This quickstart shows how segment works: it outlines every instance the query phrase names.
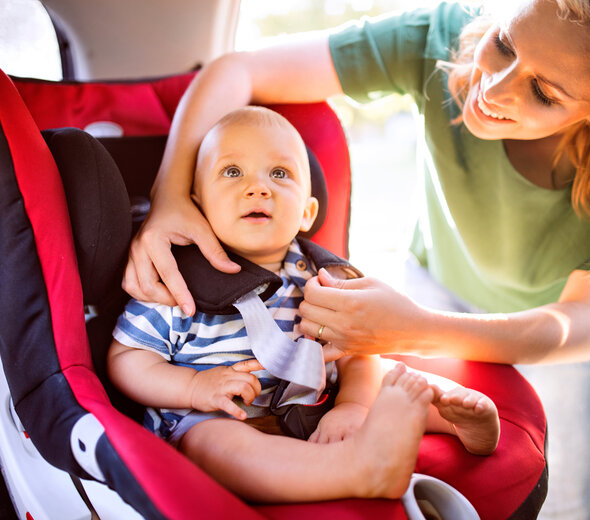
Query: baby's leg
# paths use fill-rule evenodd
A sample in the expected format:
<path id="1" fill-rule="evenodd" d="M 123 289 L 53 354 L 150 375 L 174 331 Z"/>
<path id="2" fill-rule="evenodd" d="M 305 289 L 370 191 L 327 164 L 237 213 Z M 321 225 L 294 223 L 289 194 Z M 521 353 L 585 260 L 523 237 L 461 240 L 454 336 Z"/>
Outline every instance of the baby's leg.
<path id="1" fill-rule="evenodd" d="M 190 458 L 220 483 L 247 500 L 262 502 L 284 502 L 324 500 L 351 497 L 372 497 L 399 498 L 405 491 L 414 468 L 419 444 L 424 431 L 428 407 L 434 394 L 422 377 L 408 373 L 401 365 L 385 376 L 381 390 L 362 427 L 355 435 L 339 442 L 327 444 L 311 443 L 291 438 L 264 434 L 239 421 L 228 419 L 215 419 L 202 422 L 188 431 L 179 448 Z"/>
<path id="2" fill-rule="evenodd" d="M 497 409 L 492 400 L 480 392 L 460 386 L 444 392 L 434 385 L 433 390 L 435 395 L 433 403 L 438 412 L 430 413 L 427 425 L 427 431 L 437 431 L 455 434 L 469 452 L 478 455 L 489 455 L 494 451 L 498 443 L 500 434 L 500 423 Z"/>
<path id="3" fill-rule="evenodd" d="M 489 455 L 494 451 L 499 440 L 500 430 L 498 411 L 492 400 L 485 395 L 472 389 L 466 388 L 451 380 L 442 376 L 407 367 L 409 371 L 422 375 L 429 383 L 434 392 L 433 404 L 430 408 L 426 428 L 427 432 L 447 433 L 456 435 L 469 452 L 478 455 Z M 382 359 L 383 370 L 388 370 L 400 362 L 390 359 Z"/>

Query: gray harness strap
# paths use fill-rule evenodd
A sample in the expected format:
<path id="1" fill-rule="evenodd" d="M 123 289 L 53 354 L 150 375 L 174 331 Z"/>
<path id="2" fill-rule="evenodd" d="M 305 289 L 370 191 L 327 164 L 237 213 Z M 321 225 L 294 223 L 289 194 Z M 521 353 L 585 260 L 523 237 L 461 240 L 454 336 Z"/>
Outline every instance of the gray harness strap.
<path id="1" fill-rule="evenodd" d="M 266 370 L 276 377 L 291 382 L 281 400 L 281 404 L 315 404 L 324 389 L 326 380 L 326 373 L 321 344 L 303 337 L 295 341 L 291 340 L 279 327 L 270 314 L 268 309 L 254 290 L 236 300 L 233 304 L 241 313 L 253 353 Z"/>

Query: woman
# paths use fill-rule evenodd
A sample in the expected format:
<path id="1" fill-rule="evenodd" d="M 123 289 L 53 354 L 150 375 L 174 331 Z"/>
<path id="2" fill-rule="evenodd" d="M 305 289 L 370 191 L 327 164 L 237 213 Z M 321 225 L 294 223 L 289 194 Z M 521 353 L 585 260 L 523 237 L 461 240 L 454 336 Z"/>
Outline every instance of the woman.
<path id="1" fill-rule="evenodd" d="M 460 358 L 501 363 L 564 363 L 590 360 L 590 207 L 590 64 L 590 3 L 573 0 L 528 0 L 497 19 L 482 17 L 453 4 L 442 4 L 431 11 L 422 10 L 343 29 L 333 34 L 319 33 L 256 52 L 225 55 L 204 68 L 191 85 L 179 107 L 154 191 L 151 214 L 133 244 L 123 287 L 137 298 L 179 304 L 191 315 L 195 306 L 169 252 L 170 243 L 196 243 L 215 266 L 228 272 L 235 271 L 189 197 L 197 145 L 209 127 L 226 112 L 249 103 L 314 102 L 343 92 L 363 102 L 392 92 L 411 93 L 423 117 L 425 142 L 424 165 L 428 218 L 420 223 L 411 250 L 437 281 L 459 297 L 491 314 L 443 312 L 418 304 L 384 284 L 370 278 L 343 282 L 332 280 L 325 272 L 308 284 L 302 310 L 304 332 L 330 342 L 333 353 L 399 353 Z M 590 458 L 582 440 L 573 447 L 571 423 L 566 447 L 581 464 Z M 559 392 L 558 400 L 584 402 L 575 386 L 567 394 Z M 584 515 L 590 505 L 582 503 L 584 492 L 568 499 Z M 550 429 L 564 422 L 548 411 Z M 583 490 L 590 482 L 582 472 L 575 476 Z"/>

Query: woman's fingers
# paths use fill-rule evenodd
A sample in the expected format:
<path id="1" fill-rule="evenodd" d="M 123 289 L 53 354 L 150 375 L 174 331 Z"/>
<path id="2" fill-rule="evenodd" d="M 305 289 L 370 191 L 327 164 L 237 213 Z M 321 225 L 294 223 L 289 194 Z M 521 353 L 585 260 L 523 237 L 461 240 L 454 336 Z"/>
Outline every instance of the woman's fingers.
<path id="1" fill-rule="evenodd" d="M 325 341 L 330 341 L 335 339 L 335 338 L 328 324 L 332 322 L 330 318 L 321 318 L 320 315 L 334 314 L 320 308 L 316 310 L 306 311 L 307 318 L 302 318 L 299 327 L 300 331 L 309 337 Z M 300 307 L 300 313 L 303 315 L 302 303 Z M 321 329 L 321 335 L 319 334 Z"/>
<path id="2" fill-rule="evenodd" d="M 177 262 L 171 251 L 171 245 L 169 242 L 165 243 L 160 243 L 156 244 L 151 253 L 151 261 L 158 274 L 161 281 L 157 284 L 160 288 L 160 291 L 165 290 L 170 294 L 176 304 L 180 306 L 187 315 L 192 316 L 195 311 L 195 305 L 194 300 L 178 268 Z"/>
<path id="3" fill-rule="evenodd" d="M 175 299 L 165 285 L 161 283 L 160 277 L 148 255 L 145 254 L 143 250 L 137 250 L 132 246 L 122 282 L 123 289 L 134 298 L 144 301 L 153 301 L 172 306 L 177 304 Z"/>
<path id="4" fill-rule="evenodd" d="M 234 273 L 240 270 L 240 266 L 231 261 L 221 246 L 208 223 L 196 206 L 189 200 L 187 204 L 178 204 L 173 214 L 166 214 L 165 218 L 159 216 L 159 212 L 150 215 L 131 244 L 130 255 L 123 282 L 123 288 L 136 299 L 152 301 L 174 306 L 179 305 L 188 316 L 195 313 L 194 300 L 179 270 L 171 249 L 171 244 L 186 245 L 195 243 L 215 268 L 228 273 Z"/>
<path id="5" fill-rule="evenodd" d="M 223 249 L 212 231 L 198 235 L 194 241 L 198 244 L 199 248 L 203 254 L 215 269 L 230 274 L 240 271 L 241 267 L 230 259 L 227 254 Z"/>
<path id="6" fill-rule="evenodd" d="M 314 305 L 334 310 L 339 310 L 348 303 L 355 297 L 354 292 L 368 287 L 368 279 L 364 278 L 352 279 L 344 280 L 331 277 L 325 269 L 321 269 L 318 276 L 312 278 L 306 283 L 305 290 L 305 301 Z"/>
<path id="7" fill-rule="evenodd" d="M 337 360 L 346 355 L 346 351 L 342 350 L 336 345 L 330 342 L 323 346 L 323 356 L 326 363 Z"/>

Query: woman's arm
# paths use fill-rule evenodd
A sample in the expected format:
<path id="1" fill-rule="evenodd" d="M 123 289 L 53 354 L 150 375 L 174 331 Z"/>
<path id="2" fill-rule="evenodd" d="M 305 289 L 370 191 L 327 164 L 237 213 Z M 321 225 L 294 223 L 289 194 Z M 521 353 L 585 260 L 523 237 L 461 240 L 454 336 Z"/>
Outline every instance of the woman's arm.
<path id="1" fill-rule="evenodd" d="M 206 66 L 198 73 L 182 98 L 174 117 L 161 166 L 152 191 L 152 206 L 147 219 L 131 246 L 130 257 L 123 283 L 124 289 L 138 299 L 173 305 L 178 303 L 188 315 L 194 314 L 194 302 L 178 270 L 170 249 L 171 243 L 182 244 L 197 243 L 205 256 L 220 270 L 234 272 L 240 269 L 227 258 L 206 221 L 190 199 L 190 194 L 198 146 L 209 128 L 225 114 L 244 105 L 321 101 L 342 91 L 330 56 L 327 32 L 294 36 L 281 45 L 252 52 L 233 53 L 222 56 Z"/>
<path id="2" fill-rule="evenodd" d="M 309 281 L 305 291 L 305 299 L 300 308 L 303 319 L 300 326 L 305 334 L 316 335 L 320 324 L 326 325 L 321 336 L 332 344 L 331 356 L 346 354 L 410 354 L 428 357 L 447 357 L 512 364 L 521 363 L 564 363 L 590 360 L 590 272 L 574 271 L 570 276 L 558 302 L 524 311 L 504 314 L 470 314 L 436 311 L 419 305 L 385 284 L 374 279 L 366 278 L 345 281 L 332 279 L 323 270 L 318 277 Z"/>

